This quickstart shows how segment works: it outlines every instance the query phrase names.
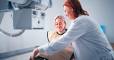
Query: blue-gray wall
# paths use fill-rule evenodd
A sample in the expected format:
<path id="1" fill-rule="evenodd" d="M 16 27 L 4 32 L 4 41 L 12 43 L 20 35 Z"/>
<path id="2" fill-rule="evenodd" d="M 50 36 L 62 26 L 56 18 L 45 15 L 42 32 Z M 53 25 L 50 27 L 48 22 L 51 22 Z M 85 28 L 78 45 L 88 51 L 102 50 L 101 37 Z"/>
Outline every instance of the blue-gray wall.
<path id="1" fill-rule="evenodd" d="M 106 32 L 105 33 L 111 43 L 113 43 L 114 41 L 114 34 L 113 36 L 114 30 L 114 0 L 81 0 L 81 2 L 83 6 L 85 9 L 86 10 L 89 12 L 90 16 L 91 16 L 97 20 L 100 24 L 105 26 L 106 30 Z"/>

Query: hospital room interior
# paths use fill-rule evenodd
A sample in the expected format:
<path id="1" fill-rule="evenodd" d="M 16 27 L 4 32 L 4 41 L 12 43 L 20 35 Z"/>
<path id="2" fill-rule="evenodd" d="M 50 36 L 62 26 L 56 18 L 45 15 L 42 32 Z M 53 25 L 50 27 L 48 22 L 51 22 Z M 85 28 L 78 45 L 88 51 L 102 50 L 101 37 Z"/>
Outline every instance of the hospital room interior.
<path id="1" fill-rule="evenodd" d="M 64 0 L 0 0 L 0 60 L 29 60 L 29 58 L 34 48 L 38 47 L 47 43 L 48 43 L 47 34 L 48 31 L 54 31 L 54 18 L 59 15 L 60 15 L 64 16 L 66 20 L 67 28 L 68 28 L 71 22 L 69 20 L 68 21 L 63 8 L 63 4 Z M 114 0 L 80 0 L 80 2 L 82 5 L 84 9 L 84 10 L 88 11 L 89 15 L 97 21 L 100 25 L 103 32 L 107 37 L 110 43 L 114 50 L 114 47 L 114 11 Z"/>

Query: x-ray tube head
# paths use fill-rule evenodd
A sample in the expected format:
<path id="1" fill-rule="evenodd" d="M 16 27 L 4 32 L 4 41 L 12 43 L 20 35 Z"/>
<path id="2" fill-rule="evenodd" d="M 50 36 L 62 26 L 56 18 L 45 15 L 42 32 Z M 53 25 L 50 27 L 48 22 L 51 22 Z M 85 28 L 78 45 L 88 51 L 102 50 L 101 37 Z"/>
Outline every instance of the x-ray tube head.
<path id="1" fill-rule="evenodd" d="M 46 9 L 50 8 L 51 2 L 50 1 L 52 0 L 0 0 L 0 11 L 2 12 L 11 11 L 9 10 L 14 10 L 27 9 L 31 9 L 44 10 L 48 10 Z"/>
<path id="2" fill-rule="evenodd" d="M 41 10 L 47 10 L 49 2 L 48 0 L 33 0 L 32 7 L 33 5 L 34 9 Z"/>
<path id="3" fill-rule="evenodd" d="M 25 4 L 28 0 L 8 0 L 14 3 L 21 4 Z"/>

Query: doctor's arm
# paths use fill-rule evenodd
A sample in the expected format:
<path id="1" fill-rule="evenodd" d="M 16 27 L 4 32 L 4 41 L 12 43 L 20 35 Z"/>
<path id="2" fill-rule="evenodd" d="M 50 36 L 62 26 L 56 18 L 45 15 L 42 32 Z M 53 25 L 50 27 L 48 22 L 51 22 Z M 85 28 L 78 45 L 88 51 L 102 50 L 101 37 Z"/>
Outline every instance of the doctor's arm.
<path id="1" fill-rule="evenodd" d="M 79 40 L 77 39 L 79 38 L 87 32 L 88 28 L 85 22 L 81 23 L 82 22 L 73 22 L 65 34 L 60 37 L 59 39 L 54 42 L 52 42 L 48 44 L 38 47 L 39 52 L 40 54 L 44 54 L 51 55 L 60 51 L 66 47 L 69 45 L 67 44 L 69 44 L 75 40 Z"/>

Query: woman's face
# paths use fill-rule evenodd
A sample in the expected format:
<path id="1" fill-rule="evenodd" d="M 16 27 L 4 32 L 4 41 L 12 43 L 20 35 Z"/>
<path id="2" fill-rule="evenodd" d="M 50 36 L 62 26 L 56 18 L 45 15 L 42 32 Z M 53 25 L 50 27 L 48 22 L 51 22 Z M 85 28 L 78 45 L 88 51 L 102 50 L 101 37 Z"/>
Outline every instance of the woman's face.
<path id="1" fill-rule="evenodd" d="M 71 7 L 64 6 L 64 10 L 66 15 L 70 20 L 74 20 L 75 18 L 73 10 Z"/>
<path id="2" fill-rule="evenodd" d="M 65 30 L 66 26 L 65 22 L 63 21 L 65 20 L 57 19 L 55 21 L 55 28 L 57 32 L 61 32 Z"/>

